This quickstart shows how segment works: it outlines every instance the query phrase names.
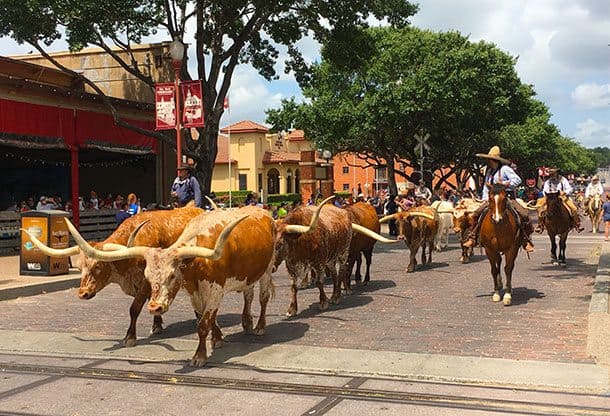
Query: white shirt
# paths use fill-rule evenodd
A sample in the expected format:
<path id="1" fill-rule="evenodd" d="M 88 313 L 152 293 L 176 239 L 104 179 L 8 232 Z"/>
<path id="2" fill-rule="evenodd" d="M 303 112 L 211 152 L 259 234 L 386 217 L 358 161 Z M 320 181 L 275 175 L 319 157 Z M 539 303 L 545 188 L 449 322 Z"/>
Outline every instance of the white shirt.
<path id="1" fill-rule="evenodd" d="M 492 169 L 488 167 L 486 173 L 485 180 L 485 184 L 499 184 L 505 182 L 509 182 L 508 188 L 513 189 L 521 183 L 521 179 L 510 166 L 502 165 L 492 176 Z M 484 185 L 481 197 L 484 201 L 489 199 L 489 191 L 486 185 Z"/>
<path id="2" fill-rule="evenodd" d="M 604 190 L 600 182 L 596 183 L 598 184 L 589 183 L 587 186 L 585 193 L 585 197 L 588 198 L 597 194 L 598 195 L 603 195 L 604 191 Z"/>
<path id="3" fill-rule="evenodd" d="M 553 193 L 563 191 L 566 195 L 570 195 L 572 193 L 573 189 L 566 178 L 561 175 L 557 180 L 553 178 L 549 178 L 544 184 L 543 191 L 545 194 L 549 193 Z"/>

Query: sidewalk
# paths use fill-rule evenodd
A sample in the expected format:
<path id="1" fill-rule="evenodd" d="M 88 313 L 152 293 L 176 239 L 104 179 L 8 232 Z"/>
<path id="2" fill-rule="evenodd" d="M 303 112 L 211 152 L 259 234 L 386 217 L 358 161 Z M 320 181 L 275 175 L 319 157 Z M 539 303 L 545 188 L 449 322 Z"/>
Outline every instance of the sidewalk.
<path id="1" fill-rule="evenodd" d="M 80 280 L 80 271 L 73 267 L 68 274 L 53 276 L 24 276 L 19 274 L 19 256 L 6 256 L 0 258 L 0 301 L 28 296 L 32 296 L 44 293 L 63 290 L 78 287 Z"/>

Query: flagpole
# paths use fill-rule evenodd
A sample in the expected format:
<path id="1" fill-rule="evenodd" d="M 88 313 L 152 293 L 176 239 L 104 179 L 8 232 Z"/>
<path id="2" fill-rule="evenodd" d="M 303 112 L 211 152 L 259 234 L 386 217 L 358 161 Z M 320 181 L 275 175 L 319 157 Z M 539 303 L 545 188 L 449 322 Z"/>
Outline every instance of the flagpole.
<path id="1" fill-rule="evenodd" d="M 231 158 L 231 118 L 230 103 L 228 99 L 229 95 L 227 92 L 226 103 L 227 101 L 228 119 L 228 152 L 229 186 L 229 208 L 233 207 L 232 206 L 232 181 Z"/>

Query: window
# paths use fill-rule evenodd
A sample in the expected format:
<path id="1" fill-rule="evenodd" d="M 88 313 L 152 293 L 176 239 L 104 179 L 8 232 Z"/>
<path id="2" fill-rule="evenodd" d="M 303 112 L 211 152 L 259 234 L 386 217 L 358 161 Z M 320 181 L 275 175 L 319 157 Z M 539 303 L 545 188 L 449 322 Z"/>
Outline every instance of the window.
<path id="1" fill-rule="evenodd" d="M 247 175 L 245 174 L 239 174 L 239 190 L 247 190 Z"/>
<path id="2" fill-rule="evenodd" d="M 277 169 L 273 168 L 267 172 L 268 182 L 267 190 L 269 195 L 275 194 L 279 194 L 279 172 Z"/>
<path id="3" fill-rule="evenodd" d="M 343 174 L 345 174 L 349 173 L 349 168 L 348 166 L 344 166 L 342 169 Z"/>
<path id="4" fill-rule="evenodd" d="M 343 191 L 349 191 L 349 184 L 345 184 L 345 183 L 342 185 Z"/>

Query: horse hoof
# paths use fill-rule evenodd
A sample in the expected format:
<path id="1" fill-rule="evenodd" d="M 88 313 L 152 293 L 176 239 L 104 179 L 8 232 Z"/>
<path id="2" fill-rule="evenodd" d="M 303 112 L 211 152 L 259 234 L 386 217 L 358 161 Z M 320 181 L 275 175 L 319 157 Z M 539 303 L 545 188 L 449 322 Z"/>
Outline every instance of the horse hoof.
<path id="1" fill-rule="evenodd" d="M 494 293 L 492 297 L 492 301 L 495 302 L 499 302 L 500 300 L 501 299 L 499 294 L 498 293 Z"/>
<path id="2" fill-rule="evenodd" d="M 512 298 L 511 294 L 506 293 L 503 298 L 503 302 L 504 306 L 510 306 L 512 303 Z"/>
<path id="3" fill-rule="evenodd" d="M 136 344 L 136 338 L 127 338 L 127 337 L 123 339 L 122 342 L 123 347 L 134 347 Z"/>
<path id="4" fill-rule="evenodd" d="M 319 306 L 320 310 L 327 310 L 329 307 L 329 302 L 327 301 L 323 301 L 325 302 L 320 302 Z M 338 299 L 337 301 L 333 302 L 334 303 L 338 303 Z"/>
<path id="5" fill-rule="evenodd" d="M 555 260 L 553 260 L 552 263 L 554 266 L 558 266 L 559 264 L 559 262 Z"/>

